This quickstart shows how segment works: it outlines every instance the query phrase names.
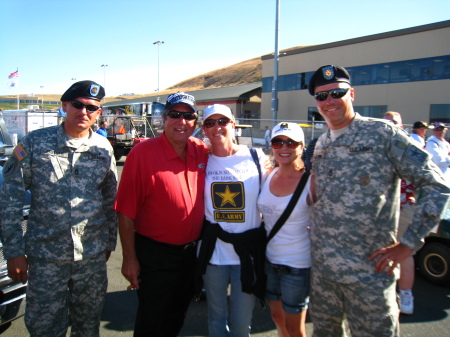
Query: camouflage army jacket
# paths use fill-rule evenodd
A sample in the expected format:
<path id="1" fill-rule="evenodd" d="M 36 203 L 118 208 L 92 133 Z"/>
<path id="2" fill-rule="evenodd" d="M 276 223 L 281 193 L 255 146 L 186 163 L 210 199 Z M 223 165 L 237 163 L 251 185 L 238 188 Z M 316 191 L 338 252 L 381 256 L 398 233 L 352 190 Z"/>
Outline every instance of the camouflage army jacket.
<path id="1" fill-rule="evenodd" d="M 77 149 L 69 147 L 68 138 L 61 125 L 33 131 L 23 138 L 3 168 L 4 182 L 1 192 L 2 214 L 2 240 L 4 247 L 4 255 L 6 259 L 24 255 L 50 259 L 81 260 L 92 256 L 102 251 L 115 249 L 117 238 L 117 217 L 112 207 L 117 188 L 117 180 L 116 165 L 111 145 L 106 138 L 90 131 L 89 138 L 85 139 Z M 25 189 L 31 190 L 31 206 L 25 237 L 22 232 L 22 209 L 24 201 Z"/>
<path id="2" fill-rule="evenodd" d="M 387 247 L 395 243 L 400 206 L 400 179 L 408 180 L 415 186 L 417 194 L 423 196 L 418 200 L 413 222 L 400 240 L 403 245 L 415 251 L 419 249 L 423 243 L 423 239 L 439 221 L 447 202 L 450 190 L 439 169 L 432 163 L 429 155 L 417 146 L 405 131 L 386 121 L 369 119 L 357 115 L 345 132 L 332 142 L 328 132 L 321 136 L 316 145 L 313 160 L 313 169 L 318 200 L 313 206 L 311 234 L 311 250 L 314 269 L 334 281 L 344 283 L 374 282 L 381 279 L 391 279 L 395 277 L 377 273 L 374 268 L 375 262 L 367 260 L 373 252 L 381 248 Z"/>

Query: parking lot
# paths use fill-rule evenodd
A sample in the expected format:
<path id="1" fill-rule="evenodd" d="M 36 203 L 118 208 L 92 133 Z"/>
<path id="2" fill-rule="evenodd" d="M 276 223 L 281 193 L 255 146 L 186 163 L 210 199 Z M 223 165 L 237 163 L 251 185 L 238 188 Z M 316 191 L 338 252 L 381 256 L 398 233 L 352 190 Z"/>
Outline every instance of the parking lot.
<path id="1" fill-rule="evenodd" d="M 449 336 L 450 326 L 450 285 L 443 287 L 434 285 L 426 281 L 416 273 L 416 281 L 414 286 L 415 306 L 415 314 L 408 316 L 401 315 L 401 337 L 438 337 Z M 121 248 L 119 243 L 117 249 L 112 255 L 108 263 L 108 271 L 109 283 L 105 307 L 102 315 L 100 337 L 129 337 L 133 336 L 134 317 L 136 309 L 137 300 L 135 292 L 126 290 L 128 284 L 121 274 Z M 197 302 L 193 301 L 189 309 L 186 322 L 179 336 L 207 336 L 207 313 L 205 301 Z M 254 312 L 252 335 L 256 336 L 271 337 L 277 336 L 276 328 L 271 320 L 269 310 L 262 309 L 258 304 Z M 1 337 L 19 337 L 28 336 L 22 317 L 14 322 L 10 328 L 3 333 Z M 307 327 L 307 335 L 312 336 L 313 327 L 308 318 Z M 118 171 L 120 176 L 125 157 L 118 162 Z"/>

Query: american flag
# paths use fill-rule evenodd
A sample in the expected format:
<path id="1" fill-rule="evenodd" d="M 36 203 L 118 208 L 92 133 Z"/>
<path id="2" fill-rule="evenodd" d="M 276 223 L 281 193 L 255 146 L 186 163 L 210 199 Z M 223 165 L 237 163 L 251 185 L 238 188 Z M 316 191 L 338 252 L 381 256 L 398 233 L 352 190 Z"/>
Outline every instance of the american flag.
<path id="1" fill-rule="evenodd" d="M 8 78 L 10 79 L 18 77 L 18 70 L 16 70 L 16 71 L 10 74 Z"/>
<path id="2" fill-rule="evenodd" d="M 20 144 L 16 146 L 13 151 L 16 157 L 19 161 L 19 162 L 26 158 L 27 156 L 27 154 L 24 148 L 24 147 Z"/>

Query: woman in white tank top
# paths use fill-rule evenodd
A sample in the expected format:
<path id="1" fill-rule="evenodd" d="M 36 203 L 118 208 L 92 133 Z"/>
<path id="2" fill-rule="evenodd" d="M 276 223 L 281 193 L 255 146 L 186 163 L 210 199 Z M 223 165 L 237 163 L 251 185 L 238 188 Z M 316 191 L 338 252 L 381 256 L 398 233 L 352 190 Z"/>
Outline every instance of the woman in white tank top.
<path id="1" fill-rule="evenodd" d="M 305 320 L 309 299 L 309 276 L 311 266 L 309 228 L 311 223 L 310 216 L 311 195 L 310 191 L 311 183 L 309 178 L 293 211 L 277 233 L 267 244 L 265 269 L 267 276 L 266 297 L 268 301 L 273 319 L 277 327 L 278 334 L 283 337 L 306 336 Z M 286 208 L 296 188 L 306 169 L 301 157 L 304 147 L 304 133 L 298 124 L 285 122 L 277 125 L 272 129 L 271 145 L 276 166 L 269 175 L 262 188 L 258 201 L 258 207 L 263 215 L 266 230 L 268 235 Z"/>

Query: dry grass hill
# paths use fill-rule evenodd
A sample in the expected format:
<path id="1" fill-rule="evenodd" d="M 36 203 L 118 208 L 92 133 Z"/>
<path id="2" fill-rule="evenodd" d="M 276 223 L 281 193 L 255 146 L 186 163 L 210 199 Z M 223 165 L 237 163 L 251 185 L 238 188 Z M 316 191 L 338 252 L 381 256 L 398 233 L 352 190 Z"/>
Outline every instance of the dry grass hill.
<path id="1" fill-rule="evenodd" d="M 261 81 L 262 77 L 262 63 L 261 58 L 258 57 L 223 68 L 212 71 L 192 78 L 181 82 L 166 89 L 184 89 L 195 90 L 231 86 L 256 82 Z"/>

